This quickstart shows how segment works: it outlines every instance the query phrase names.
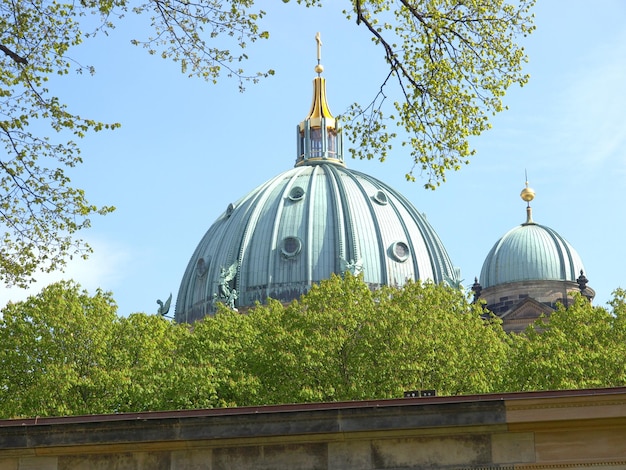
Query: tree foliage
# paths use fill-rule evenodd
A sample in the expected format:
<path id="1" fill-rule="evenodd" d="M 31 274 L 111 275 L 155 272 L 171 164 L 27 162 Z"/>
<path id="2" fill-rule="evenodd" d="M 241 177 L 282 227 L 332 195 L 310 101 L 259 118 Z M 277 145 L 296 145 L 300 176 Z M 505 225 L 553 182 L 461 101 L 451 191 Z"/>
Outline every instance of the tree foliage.
<path id="1" fill-rule="evenodd" d="M 223 75 L 235 77 L 240 87 L 275 73 L 271 70 L 249 73 L 243 68 L 248 44 L 270 36 L 261 27 L 265 12 L 255 7 L 253 0 L 209 0 L 187 1 L 147 0 L 89 0 L 78 2 L 51 2 L 47 0 L 0 1 L 0 139 L 6 152 L 0 157 L 0 275 L 6 283 L 26 284 L 38 268 L 49 271 L 63 267 L 69 256 L 89 254 L 90 248 L 75 233 L 89 226 L 91 215 L 109 213 L 113 208 L 90 205 L 83 191 L 72 187 L 66 171 L 83 160 L 76 140 L 89 132 L 118 128 L 118 123 L 104 123 L 70 110 L 48 85 L 50 78 L 85 72 L 94 73 L 94 67 L 74 61 L 72 50 L 84 41 L 115 26 L 127 15 L 138 14 L 149 23 L 146 36 L 137 36 L 132 42 L 153 54 L 178 62 L 183 73 L 213 82 Z M 410 146 L 415 168 L 427 175 L 426 186 L 432 188 L 445 180 L 446 171 L 459 168 L 472 153 L 467 138 L 488 129 L 488 116 L 503 109 L 501 98 L 512 83 L 524 84 L 528 77 L 520 72 L 525 56 L 515 39 L 533 30 L 529 12 L 534 0 L 468 2 L 433 0 L 353 0 L 347 3 L 344 14 L 367 32 L 384 54 L 389 73 L 369 105 L 353 104 L 345 114 L 346 132 L 355 145 L 351 152 L 356 157 L 385 159 L 399 131 L 402 144 Z M 297 0 L 305 6 L 321 6 L 321 0 Z M 390 106 L 386 96 L 398 96 Z M 413 179 L 413 170 L 406 177 Z"/>
<path id="2" fill-rule="evenodd" d="M 285 307 L 276 302 L 257 308 L 249 315 L 259 333 L 251 362 L 255 376 L 262 382 L 259 397 L 272 403 L 368 399 L 400 397 L 406 389 L 435 389 L 442 394 L 477 393 L 491 391 L 497 367 L 490 363 L 503 359 L 506 352 L 502 329 L 497 321 L 484 322 L 481 308 L 469 304 L 462 291 L 431 284 L 409 283 L 400 289 L 385 286 L 372 292 L 361 279 L 347 274 L 344 279 L 335 277 L 315 287 L 299 301 Z"/>
<path id="3" fill-rule="evenodd" d="M 211 407 L 224 404 L 216 396 L 212 359 L 195 361 L 199 356 L 190 354 L 185 347 L 189 342 L 190 330 L 187 325 L 177 325 L 159 316 L 136 314 L 121 318 L 116 315 L 117 307 L 109 294 L 99 291 L 92 297 L 75 283 L 61 282 L 45 288 L 40 294 L 25 301 L 7 305 L 3 310 L 0 331 L 0 415 L 5 417 L 65 415 Z"/>
<path id="4" fill-rule="evenodd" d="M 538 321 L 521 335 L 510 336 L 511 348 L 510 363 L 501 377 L 502 383 L 499 388 L 509 391 L 568 389 L 619 386 L 626 385 L 626 293 L 619 289 L 614 292 L 614 297 L 611 302 L 612 313 L 601 307 L 591 305 L 584 296 L 576 294 L 573 304 L 566 308 L 561 305 L 548 319 L 542 319 Z"/>
<path id="5" fill-rule="evenodd" d="M 99 291 L 91 296 L 74 283 L 64 282 L 51 285 L 29 300 L 5 306 L 0 323 L 0 417 L 46 416 L 312 402 L 399 398 L 408 390 L 436 390 L 439 396 L 496 392 L 622 386 L 626 383 L 626 291 L 616 290 L 610 310 L 593 306 L 583 297 L 577 295 L 568 308 L 562 307 L 517 336 L 504 333 L 499 320 L 488 315 L 479 304 L 471 304 L 463 292 L 443 285 L 411 282 L 401 288 L 384 287 L 372 292 L 360 278 L 347 274 L 344 278 L 336 276 L 312 288 L 310 292 L 286 307 L 274 300 L 241 314 L 222 307 L 217 314 L 193 325 L 176 324 L 160 316 L 141 314 L 119 317 L 111 294 Z"/>
<path id="6" fill-rule="evenodd" d="M 356 146 L 349 151 L 356 157 L 385 159 L 399 131 L 401 144 L 409 148 L 414 167 L 405 177 L 415 181 L 415 170 L 426 177 L 425 187 L 433 189 L 445 180 L 447 171 L 460 169 L 474 153 L 468 140 L 490 128 L 489 117 L 503 110 L 502 98 L 512 84 L 524 85 L 529 77 L 521 71 L 526 58 L 523 48 L 516 43 L 518 37 L 527 35 L 534 29 L 531 11 L 535 0 L 518 0 L 508 3 L 503 0 L 476 1 L 438 0 L 352 0 L 350 7 L 344 11 L 347 17 L 367 29 L 374 43 L 382 49 L 388 68 L 388 74 L 372 101 L 366 107 L 354 102 L 345 115 L 348 135 Z M 321 3 L 315 0 L 301 0 L 305 3 Z M 392 96 L 392 105 L 386 102 L 388 96 Z"/>
<path id="7" fill-rule="evenodd" d="M 0 408 L 3 416 L 34 416 L 97 413 L 110 411 L 116 404 L 115 389 L 121 378 L 112 361 L 113 324 L 117 321 L 115 304 L 110 295 L 99 291 L 92 298 L 73 283 L 62 282 L 47 287 L 38 295 L 18 303 L 9 303 L 2 311 L 2 320 L 0 324 Z"/>
<path id="8" fill-rule="evenodd" d="M 90 132 L 117 128 L 119 124 L 102 122 L 82 116 L 68 108 L 48 85 L 50 79 L 74 73 L 95 72 L 92 66 L 77 63 L 72 57 L 72 49 L 97 33 L 104 33 L 131 12 L 149 18 L 153 34 L 135 39 L 133 43 L 146 47 L 149 52 L 179 61 L 184 72 L 214 81 L 223 72 L 237 77 L 240 83 L 268 75 L 271 71 L 247 76 L 237 65 L 245 56 L 230 51 L 245 49 L 246 43 L 267 36 L 256 24 L 264 12 L 253 13 L 251 0 L 231 0 L 225 5 L 213 0 L 194 2 L 173 2 L 157 0 L 133 3 L 122 0 L 90 0 L 78 2 L 51 2 L 47 0 L 0 1 L 0 141 L 5 149 L 0 159 L 0 277 L 8 284 L 27 284 L 37 269 L 51 271 L 62 267 L 72 255 L 86 256 L 92 250 L 75 233 L 90 226 L 90 216 L 111 212 L 113 207 L 96 207 L 87 201 L 84 191 L 71 186 L 66 170 L 82 162 L 81 150 L 75 140 Z"/>
<path id="9" fill-rule="evenodd" d="M 46 88 L 49 77 L 56 75 L 65 75 L 77 67 L 67 56 L 69 50 L 80 43 L 83 37 L 78 20 L 86 9 L 74 3 L 60 3 L 41 0 L 15 1 L 2 0 L 0 4 L 0 117 L 0 139 L 4 148 L 0 161 L 0 275 L 7 284 L 26 284 L 37 267 L 49 271 L 62 267 L 69 255 L 88 253 L 90 248 L 72 236 L 75 232 L 90 225 L 90 215 L 97 213 L 104 214 L 113 209 L 109 207 L 98 208 L 88 203 L 82 190 L 72 188 L 64 169 L 81 163 L 80 150 L 72 139 L 83 137 L 87 131 L 116 127 L 116 124 L 106 124 L 74 114 Z"/>

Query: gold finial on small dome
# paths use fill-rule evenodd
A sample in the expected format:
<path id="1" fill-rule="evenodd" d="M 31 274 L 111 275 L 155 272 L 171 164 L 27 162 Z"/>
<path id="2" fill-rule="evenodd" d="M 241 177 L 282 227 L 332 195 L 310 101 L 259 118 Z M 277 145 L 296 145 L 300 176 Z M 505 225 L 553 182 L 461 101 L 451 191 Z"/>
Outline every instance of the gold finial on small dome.
<path id="1" fill-rule="evenodd" d="M 527 206 L 526 210 L 527 214 L 527 219 L 525 224 L 534 224 L 534 221 L 532 219 L 532 209 L 529 203 L 534 199 L 535 195 L 535 191 L 530 187 L 527 178 L 527 173 L 526 175 L 525 188 L 521 191 L 520 196 L 523 200 L 527 202 Z"/>
<path id="2" fill-rule="evenodd" d="M 526 181 L 526 187 L 521 191 L 520 196 L 522 199 L 528 203 L 534 199 L 535 195 L 535 191 L 531 188 L 528 185 L 528 181 Z"/>

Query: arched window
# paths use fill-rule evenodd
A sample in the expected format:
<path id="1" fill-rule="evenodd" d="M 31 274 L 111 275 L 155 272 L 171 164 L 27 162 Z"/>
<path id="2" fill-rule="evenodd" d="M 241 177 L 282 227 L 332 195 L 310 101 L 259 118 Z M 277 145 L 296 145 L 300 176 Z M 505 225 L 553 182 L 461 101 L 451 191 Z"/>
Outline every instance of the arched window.
<path id="1" fill-rule="evenodd" d="M 332 157 L 336 156 L 337 152 L 337 134 L 335 130 L 331 128 L 327 128 L 327 133 L 328 151 L 328 155 Z"/>
<path id="2" fill-rule="evenodd" d="M 311 157 L 315 158 L 323 156 L 323 146 L 321 128 L 312 128 L 310 132 L 311 138 L 310 137 L 311 147 Z"/>

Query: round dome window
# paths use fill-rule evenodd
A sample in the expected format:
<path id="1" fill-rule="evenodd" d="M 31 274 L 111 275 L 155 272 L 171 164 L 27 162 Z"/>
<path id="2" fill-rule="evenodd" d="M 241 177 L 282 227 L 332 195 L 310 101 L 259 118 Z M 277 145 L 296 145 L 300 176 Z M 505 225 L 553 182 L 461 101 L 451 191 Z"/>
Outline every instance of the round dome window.
<path id="1" fill-rule="evenodd" d="M 287 237 L 283 239 L 282 244 L 281 252 L 285 257 L 290 258 L 294 257 L 299 254 L 302 248 L 302 243 L 300 239 L 296 237 Z"/>
<path id="2" fill-rule="evenodd" d="M 299 186 L 294 186 L 290 191 L 288 196 L 290 200 L 294 201 L 301 200 L 304 196 L 305 192 L 303 188 Z"/>
<path id="3" fill-rule="evenodd" d="M 386 205 L 388 202 L 388 198 L 385 192 L 381 190 L 379 190 L 373 197 L 373 198 L 378 204 L 382 205 Z"/>
<path id="4" fill-rule="evenodd" d="M 401 262 L 405 262 L 409 258 L 410 254 L 410 250 L 407 244 L 403 242 L 399 241 L 400 242 L 394 242 L 391 247 L 390 251 L 393 258 L 397 261 Z"/>

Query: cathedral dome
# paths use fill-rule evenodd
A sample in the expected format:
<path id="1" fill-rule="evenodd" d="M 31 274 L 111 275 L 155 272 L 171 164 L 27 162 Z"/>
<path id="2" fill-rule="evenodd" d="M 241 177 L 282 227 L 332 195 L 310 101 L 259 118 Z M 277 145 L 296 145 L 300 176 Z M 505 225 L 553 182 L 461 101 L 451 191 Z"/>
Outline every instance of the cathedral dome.
<path id="1" fill-rule="evenodd" d="M 532 218 L 532 210 L 529 203 L 534 199 L 535 193 L 527 184 L 519 196 L 527 203 L 527 218 L 526 222 L 512 229 L 497 241 L 488 254 L 483 265 L 480 276 L 480 285 L 484 289 L 508 283 L 527 281 L 567 281 L 576 282 L 578 276 L 584 269 L 581 259 L 576 251 L 561 235 L 551 228 L 535 223 Z"/>
<path id="2" fill-rule="evenodd" d="M 496 242 L 485 259 L 480 276 L 480 283 L 483 288 L 487 288 L 507 283 L 535 280 L 576 281 L 580 271 L 584 269 L 582 262 L 578 254 L 574 249 L 564 238 L 551 228 L 531 222 L 523 224 L 512 229 Z"/>
<path id="3" fill-rule="evenodd" d="M 458 277 L 440 239 L 425 218 L 399 193 L 373 177 L 332 163 L 319 163 L 295 167 L 271 179 L 228 207 L 207 231 L 188 264 L 179 292 L 176 310 L 176 321 L 190 322 L 212 313 L 215 299 L 227 302 L 228 291 L 236 290 L 236 307 L 251 306 L 270 297 L 286 302 L 298 297 L 309 289 L 312 284 L 328 278 L 334 273 L 363 274 L 364 281 L 374 287 L 382 285 L 403 285 L 408 278 L 455 284 Z"/>
<path id="4" fill-rule="evenodd" d="M 487 309 L 502 319 L 504 330 L 508 332 L 521 332 L 539 318 L 549 317 L 559 304 L 567 307 L 570 303 L 572 296 L 579 292 L 590 301 L 595 297 L 595 291 L 587 285 L 588 281 L 584 274 L 584 268 L 580 257 L 571 245 L 556 231 L 546 226 L 535 223 L 532 218 L 532 209 L 529 204 L 535 198 L 535 193 L 526 182 L 526 187 L 519 196 L 527 203 L 527 215 L 526 222 L 512 229 L 497 241 L 486 257 L 480 275 L 480 282 L 476 281 L 472 287 L 475 300 L 482 299 Z"/>
<path id="5" fill-rule="evenodd" d="M 403 285 L 408 279 L 459 284 L 459 276 L 438 236 L 422 214 L 401 194 L 377 179 L 357 171 L 347 169 L 343 161 L 341 132 L 327 105 L 324 79 L 319 75 L 323 69 L 317 64 L 313 102 L 308 116 L 296 127 L 298 147 L 295 167 L 271 179 L 228 206 L 208 230 L 191 257 L 182 280 L 176 304 L 175 319 L 180 322 L 193 322 L 215 312 L 217 301 L 234 308 L 245 308 L 272 297 L 286 303 L 307 292 L 313 284 L 328 278 L 334 273 L 362 274 L 364 281 L 374 288 L 383 285 Z"/>

